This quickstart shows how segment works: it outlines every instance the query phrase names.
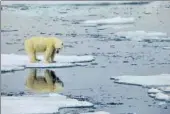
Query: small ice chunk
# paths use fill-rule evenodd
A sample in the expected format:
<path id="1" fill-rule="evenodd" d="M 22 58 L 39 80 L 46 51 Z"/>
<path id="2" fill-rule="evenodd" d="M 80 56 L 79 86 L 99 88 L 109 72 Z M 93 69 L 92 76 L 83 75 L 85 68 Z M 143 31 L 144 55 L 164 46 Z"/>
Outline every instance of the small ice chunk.
<path id="1" fill-rule="evenodd" d="M 109 112 L 99 111 L 98 112 L 94 112 L 82 113 L 80 114 L 111 114 Z"/>
<path id="2" fill-rule="evenodd" d="M 127 18 L 119 17 L 116 17 L 112 18 L 105 19 L 93 20 L 89 20 L 83 22 L 86 24 L 129 24 L 134 23 L 135 19 L 132 17 Z"/>
<path id="3" fill-rule="evenodd" d="M 128 25 L 130 24 L 122 25 L 114 25 L 110 24 L 112 25 L 104 25 L 97 27 L 100 29 L 106 29 L 110 28 L 117 29 L 121 29 L 133 27 L 132 24 Z"/>
<path id="4" fill-rule="evenodd" d="M 162 91 L 169 93 L 170 91 L 170 86 L 165 86 L 167 87 L 158 87 L 158 89 L 160 89 Z"/>
<path id="5" fill-rule="evenodd" d="M 149 94 L 150 97 L 155 98 L 156 94 Z"/>
<path id="6" fill-rule="evenodd" d="M 159 102 L 158 105 L 161 105 L 159 106 L 164 105 L 167 103 L 165 102 Z"/>
<path id="7" fill-rule="evenodd" d="M 170 50 L 170 47 L 163 47 L 163 49 Z"/>
<path id="8" fill-rule="evenodd" d="M 140 30 L 136 31 L 123 31 L 115 33 L 115 35 L 122 37 L 127 37 L 125 38 L 138 41 L 149 40 L 170 40 L 170 39 L 167 34 L 167 33 L 160 32 L 150 31 L 147 32 Z"/>
<path id="9" fill-rule="evenodd" d="M 155 95 L 155 99 L 160 100 L 166 101 L 170 101 L 170 95 L 166 94 L 159 92 L 161 93 L 158 93 Z"/>
<path id="10" fill-rule="evenodd" d="M 151 94 L 155 94 L 161 92 L 160 90 L 153 88 L 152 88 L 148 90 L 148 93 Z"/>

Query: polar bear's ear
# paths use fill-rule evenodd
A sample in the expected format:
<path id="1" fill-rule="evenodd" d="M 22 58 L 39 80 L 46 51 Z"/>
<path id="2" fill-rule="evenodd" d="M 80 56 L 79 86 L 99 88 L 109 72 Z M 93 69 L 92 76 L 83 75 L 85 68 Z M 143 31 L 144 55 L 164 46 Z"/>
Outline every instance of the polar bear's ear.
<path id="1" fill-rule="evenodd" d="M 58 40 L 55 42 L 54 43 L 56 49 L 59 48 L 63 47 L 63 42 L 59 40 L 58 42 Z"/>
<path id="2" fill-rule="evenodd" d="M 61 48 L 61 49 L 64 48 L 64 43 L 62 41 Z"/>

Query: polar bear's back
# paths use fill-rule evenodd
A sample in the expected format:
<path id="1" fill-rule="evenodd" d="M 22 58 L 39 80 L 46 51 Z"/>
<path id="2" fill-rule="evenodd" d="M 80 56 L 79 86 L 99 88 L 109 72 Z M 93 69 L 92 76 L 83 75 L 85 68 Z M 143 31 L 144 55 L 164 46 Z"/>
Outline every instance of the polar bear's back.
<path id="1" fill-rule="evenodd" d="M 56 44 L 56 42 L 60 42 L 62 41 L 55 37 L 32 37 L 28 39 L 26 39 L 24 45 L 25 43 L 25 49 L 27 50 L 31 50 L 32 49 L 38 52 L 42 52 L 45 51 L 48 46 L 55 46 Z"/>

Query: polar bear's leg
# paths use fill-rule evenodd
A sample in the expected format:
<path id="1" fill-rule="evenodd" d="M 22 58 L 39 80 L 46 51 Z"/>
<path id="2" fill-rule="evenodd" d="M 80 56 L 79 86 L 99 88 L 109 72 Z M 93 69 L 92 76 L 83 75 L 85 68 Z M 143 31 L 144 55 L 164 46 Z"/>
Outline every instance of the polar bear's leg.
<path id="1" fill-rule="evenodd" d="M 45 63 L 49 63 L 52 62 L 50 58 L 52 57 L 53 49 L 54 51 L 53 47 L 48 47 L 45 52 L 44 59 L 45 59 Z"/>
<path id="2" fill-rule="evenodd" d="M 29 60 L 31 63 L 35 63 L 36 61 L 36 54 L 33 48 L 32 49 L 32 44 L 31 46 L 30 42 L 26 42 L 25 45 L 25 50 L 29 58 Z"/>
<path id="3" fill-rule="evenodd" d="M 30 62 L 33 63 L 37 62 L 36 55 L 36 53 L 34 52 L 27 52 L 29 57 Z"/>
<path id="4" fill-rule="evenodd" d="M 27 53 L 29 57 L 29 59 L 31 63 L 35 63 L 37 61 L 36 58 L 36 53 L 32 51 L 28 50 L 27 49 Z"/>
<path id="5" fill-rule="evenodd" d="M 52 53 L 52 55 L 50 59 L 51 59 L 51 62 L 56 62 L 54 61 L 55 55 L 55 53 L 56 49 L 54 49 Z"/>
<path id="6" fill-rule="evenodd" d="M 30 54 L 30 58 L 32 63 L 33 63 L 37 62 L 36 55 L 36 53 L 34 52 Z"/>

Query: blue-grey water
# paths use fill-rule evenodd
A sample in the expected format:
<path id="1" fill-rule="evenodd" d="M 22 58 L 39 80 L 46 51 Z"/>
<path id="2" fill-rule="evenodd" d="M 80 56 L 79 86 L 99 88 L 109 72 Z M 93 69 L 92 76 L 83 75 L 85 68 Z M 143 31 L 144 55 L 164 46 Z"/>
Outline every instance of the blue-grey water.
<path id="1" fill-rule="evenodd" d="M 66 55 L 93 55 L 96 59 L 87 66 L 83 67 L 62 68 L 56 69 L 52 69 L 64 84 L 64 89 L 60 93 L 76 99 L 92 102 L 95 106 L 92 108 L 80 108 L 64 109 L 60 110 L 60 114 L 65 114 L 69 113 L 74 114 L 82 112 L 95 111 L 101 110 L 109 112 L 112 114 L 129 114 L 133 113 L 140 114 L 169 114 L 170 110 L 170 103 L 160 106 L 158 104 L 159 102 L 149 97 L 147 93 L 147 89 L 141 87 L 135 86 L 116 84 L 110 79 L 111 76 L 128 75 L 150 75 L 170 73 L 170 50 L 161 48 L 170 46 L 170 42 L 160 42 L 162 41 L 151 42 L 145 41 L 141 42 L 134 40 L 129 41 L 125 40 L 114 40 L 114 33 L 120 31 L 135 30 L 166 32 L 170 37 L 170 3 L 168 2 L 160 7 L 155 8 L 152 6 L 149 7 L 152 12 L 147 14 L 145 11 L 144 4 L 106 5 L 34 5 L 4 6 L 1 12 L 1 53 L 8 53 L 25 54 L 23 43 L 24 39 L 33 36 L 43 35 L 44 36 L 55 36 L 64 40 L 65 47 L 61 54 Z M 25 93 L 29 92 L 26 87 L 25 84 L 29 74 L 29 69 L 25 69 L 27 70 L 5 73 L 1 75 L 1 94 L 10 94 Z M 102 26 L 86 26 L 81 22 L 88 20 L 117 17 L 117 16 L 126 17 L 133 17 L 136 19 L 134 24 L 127 28 L 118 29 L 114 29 L 112 25 L 103 29 L 99 28 Z M 44 69 L 38 69 L 39 73 L 43 74 Z"/>

